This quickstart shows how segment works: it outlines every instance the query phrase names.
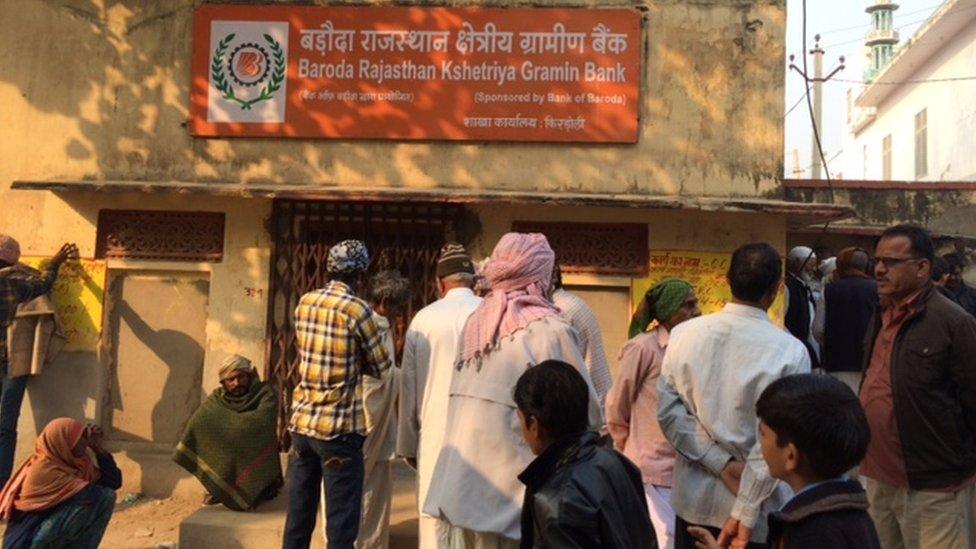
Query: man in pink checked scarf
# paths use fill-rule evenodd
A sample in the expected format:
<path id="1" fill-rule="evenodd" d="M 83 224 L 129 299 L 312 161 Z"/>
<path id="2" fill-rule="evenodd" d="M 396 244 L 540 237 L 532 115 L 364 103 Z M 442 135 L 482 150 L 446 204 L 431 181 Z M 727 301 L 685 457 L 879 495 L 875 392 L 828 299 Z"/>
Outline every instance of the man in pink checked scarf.
<path id="1" fill-rule="evenodd" d="M 598 430 L 604 425 L 599 403 L 579 348 L 578 337 L 546 295 L 550 285 L 555 254 L 542 234 L 508 233 L 499 241 L 484 271 L 491 290 L 480 306 L 470 315 L 461 336 L 448 403 L 447 429 L 423 511 L 446 522 L 441 530 L 447 538 L 437 545 L 454 549 L 498 549 L 518 547 L 520 536 L 520 518 L 524 487 L 516 476 L 535 458 L 522 438 L 513 392 L 517 380 L 526 369 L 547 360 L 559 360 L 574 366 L 590 385 L 589 416 L 591 429 Z"/>

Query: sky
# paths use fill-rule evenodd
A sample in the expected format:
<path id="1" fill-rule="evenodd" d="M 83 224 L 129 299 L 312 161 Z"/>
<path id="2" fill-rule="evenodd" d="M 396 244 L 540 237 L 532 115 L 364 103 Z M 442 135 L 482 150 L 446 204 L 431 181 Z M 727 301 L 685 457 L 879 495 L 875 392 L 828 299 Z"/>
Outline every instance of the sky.
<path id="1" fill-rule="evenodd" d="M 786 66 L 790 54 L 796 55 L 796 65 L 802 67 L 802 54 L 812 49 L 814 34 L 822 34 L 821 46 L 824 51 L 824 73 L 829 74 L 839 63 L 839 56 L 846 57 L 846 68 L 835 76 L 834 80 L 824 84 L 822 134 L 821 139 L 831 174 L 841 171 L 839 152 L 843 134 L 846 130 L 846 90 L 857 85 L 839 80 L 861 81 L 865 58 L 863 42 L 864 36 L 871 28 L 870 18 L 864 9 L 872 0 L 807 0 L 807 33 L 808 47 L 803 48 L 803 0 L 787 0 Z M 806 100 L 800 101 L 804 94 L 804 80 L 798 73 L 787 68 L 784 112 L 800 102 L 785 118 L 784 168 L 786 177 L 794 177 L 793 149 L 798 149 L 802 173 L 799 178 L 810 177 L 812 126 Z M 901 6 L 894 13 L 893 20 L 902 42 L 908 39 L 941 4 L 941 0 L 894 0 Z M 809 69 L 812 73 L 812 55 L 808 59 Z"/>

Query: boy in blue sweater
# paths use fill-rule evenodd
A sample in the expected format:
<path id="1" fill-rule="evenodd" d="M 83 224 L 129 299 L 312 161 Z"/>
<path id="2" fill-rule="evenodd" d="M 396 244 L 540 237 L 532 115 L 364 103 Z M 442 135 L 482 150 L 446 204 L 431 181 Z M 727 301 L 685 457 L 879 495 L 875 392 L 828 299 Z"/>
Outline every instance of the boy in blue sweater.
<path id="1" fill-rule="evenodd" d="M 816 374 L 801 374 L 782 378 L 767 386 L 756 404 L 762 453 L 772 476 L 788 484 L 796 494 L 781 510 L 770 514 L 767 547 L 774 549 L 881 549 L 876 530 L 869 515 L 866 495 L 859 483 L 846 477 L 846 473 L 859 464 L 865 455 L 870 435 L 868 424 L 857 396 L 843 383 L 829 376 Z M 721 547 L 737 547 L 741 540 L 720 538 L 716 541 L 707 530 L 693 527 L 688 530 L 697 539 L 696 546 L 702 549 Z"/>

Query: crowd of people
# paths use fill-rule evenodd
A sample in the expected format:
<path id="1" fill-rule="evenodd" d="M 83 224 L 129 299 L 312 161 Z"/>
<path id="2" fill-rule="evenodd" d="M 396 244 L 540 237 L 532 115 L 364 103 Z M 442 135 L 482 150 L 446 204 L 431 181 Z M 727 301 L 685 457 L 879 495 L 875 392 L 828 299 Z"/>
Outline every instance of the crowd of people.
<path id="1" fill-rule="evenodd" d="M 884 230 L 873 252 L 850 247 L 823 261 L 807 246 L 791 249 L 785 260 L 767 243 L 744 244 L 731 255 L 727 275 L 732 301 L 716 312 L 702 316 L 694 286 L 682 279 L 662 279 L 635 304 L 629 336 L 612 377 L 595 314 L 580 297 L 565 289 L 554 253 L 543 234 L 506 233 L 480 267 L 456 242 L 443 246 L 436 267 L 439 299 L 405 320 L 414 287 L 396 271 L 370 272 L 370 254 L 362 241 L 340 241 L 327 253 L 328 284 L 303 296 L 293 314 L 300 360 L 288 426 L 292 447 L 283 548 L 309 548 L 320 513 L 329 548 L 380 548 L 388 546 L 394 461 L 401 458 L 417 471 L 418 542 L 423 549 L 772 547 L 779 548 L 973 548 L 976 544 L 976 293 L 962 281 L 963 260 L 956 254 L 938 258 L 930 236 L 918 226 L 900 225 Z M 107 525 L 121 477 L 97 427 L 62 417 L 44 428 L 34 453 L 0 492 L 0 516 L 8 521 L 4 546 L 29 547 L 50 539 L 73 539 L 72 547 L 95 547 Z M 220 385 L 192 417 L 173 458 L 202 482 L 212 502 L 245 512 L 276 496 L 284 484 L 277 455 L 276 394 L 246 358 L 232 355 L 219 371 Z M 13 274 L 16 257 L 0 236 L 0 318 L 9 323 L 11 306 L 48 291 L 60 264 L 78 253 L 67 245 L 43 273 Z M 768 312 L 785 287 L 785 330 L 776 325 Z M 395 331 L 410 320 L 398 343 Z"/>

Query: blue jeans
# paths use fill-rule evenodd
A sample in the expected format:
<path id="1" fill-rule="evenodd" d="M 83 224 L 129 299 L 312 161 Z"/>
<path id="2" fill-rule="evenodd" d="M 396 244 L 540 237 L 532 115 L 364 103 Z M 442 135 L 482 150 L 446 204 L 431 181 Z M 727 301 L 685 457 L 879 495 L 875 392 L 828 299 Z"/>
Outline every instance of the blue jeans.
<path id="1" fill-rule="evenodd" d="M 364 467 L 362 450 L 364 436 L 356 434 L 348 434 L 329 440 L 322 440 L 291 433 L 295 458 L 291 465 L 288 513 L 284 532 L 283 549 L 308 549 L 314 531 L 320 498 L 320 488 L 324 482 L 327 514 L 326 527 L 329 549 L 352 549 L 358 535 L 363 491 Z"/>
<path id="2" fill-rule="evenodd" d="M 14 462 L 17 438 L 17 427 L 27 383 L 29 376 L 20 376 L 12 378 L 4 378 L 2 382 L 2 389 L 0 389 L 0 487 L 4 486 L 11 475 Z"/>

